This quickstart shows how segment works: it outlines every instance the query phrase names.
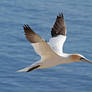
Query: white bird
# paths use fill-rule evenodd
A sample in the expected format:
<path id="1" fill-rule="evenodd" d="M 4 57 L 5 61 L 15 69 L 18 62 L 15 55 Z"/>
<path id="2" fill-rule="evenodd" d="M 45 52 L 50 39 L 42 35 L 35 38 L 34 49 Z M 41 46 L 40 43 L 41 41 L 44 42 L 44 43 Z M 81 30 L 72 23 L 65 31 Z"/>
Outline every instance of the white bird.
<path id="1" fill-rule="evenodd" d="M 63 53 L 63 45 L 66 39 L 66 29 L 64 21 L 64 17 L 62 13 L 58 15 L 56 19 L 56 21 L 51 31 L 52 39 L 51 37 L 48 43 L 44 40 L 37 34 L 27 25 L 24 25 L 24 29 L 25 35 L 28 41 L 31 42 L 34 49 L 36 53 L 40 56 L 41 56 L 41 59 L 37 61 L 28 67 L 27 67 L 23 69 L 18 70 L 17 72 L 28 72 L 32 70 L 37 69 L 47 68 L 61 64 L 69 63 L 73 62 L 77 62 L 81 61 L 85 62 L 92 63 L 92 62 L 87 59 L 82 55 L 78 54 L 69 54 Z"/>

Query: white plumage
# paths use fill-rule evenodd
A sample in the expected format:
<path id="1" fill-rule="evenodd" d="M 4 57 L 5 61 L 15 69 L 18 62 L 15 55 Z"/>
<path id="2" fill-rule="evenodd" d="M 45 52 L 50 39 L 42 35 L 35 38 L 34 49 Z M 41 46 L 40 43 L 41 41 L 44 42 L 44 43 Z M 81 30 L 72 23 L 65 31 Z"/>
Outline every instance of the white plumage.
<path id="1" fill-rule="evenodd" d="M 48 43 L 47 43 L 37 34 L 27 25 L 24 25 L 24 29 L 25 35 L 27 39 L 27 40 L 31 42 L 33 47 L 34 47 L 35 52 L 40 56 L 41 56 L 41 59 L 30 66 L 20 70 L 17 71 L 20 72 L 28 72 L 35 69 L 48 68 L 59 64 L 63 64 L 72 62 L 76 62 L 80 61 L 92 63 L 92 62 L 87 59 L 83 56 L 79 54 L 69 54 L 63 53 L 63 45 L 66 39 L 66 30 L 64 20 L 63 14 L 59 14 L 59 16 L 57 16 L 56 21 L 51 31 L 52 39 L 51 37 Z"/>
<path id="2" fill-rule="evenodd" d="M 61 35 L 57 35 L 59 36 L 51 38 L 50 39 L 48 43 L 53 50 L 54 51 L 59 55 L 62 56 L 63 54 L 63 45 L 66 39 L 66 36 Z"/>

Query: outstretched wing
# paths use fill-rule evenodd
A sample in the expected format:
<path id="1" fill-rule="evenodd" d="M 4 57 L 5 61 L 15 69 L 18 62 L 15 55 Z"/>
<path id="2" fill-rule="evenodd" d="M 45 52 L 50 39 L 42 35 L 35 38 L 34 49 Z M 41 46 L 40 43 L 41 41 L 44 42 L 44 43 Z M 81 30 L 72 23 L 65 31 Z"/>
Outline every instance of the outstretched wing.
<path id="1" fill-rule="evenodd" d="M 52 50 L 48 44 L 37 34 L 27 25 L 24 25 L 24 29 L 25 35 L 27 39 L 27 40 L 31 42 L 33 47 L 34 47 L 35 52 L 42 57 L 46 58 L 56 54 L 54 52 L 53 50 L 52 52 Z"/>
<path id="2" fill-rule="evenodd" d="M 64 17 L 62 13 L 61 13 L 57 16 L 54 26 L 53 24 L 53 29 L 52 27 L 51 33 L 52 37 L 55 37 L 59 35 L 64 35 L 65 37 L 66 33 L 66 29 L 64 21 Z"/>
<path id="3" fill-rule="evenodd" d="M 51 31 L 51 34 L 52 38 L 50 38 L 49 43 L 49 44 L 54 51 L 59 55 L 62 55 L 63 51 L 63 45 L 66 39 L 66 29 L 64 21 L 64 17 L 62 13 L 60 13 L 57 17 L 54 25 Z"/>

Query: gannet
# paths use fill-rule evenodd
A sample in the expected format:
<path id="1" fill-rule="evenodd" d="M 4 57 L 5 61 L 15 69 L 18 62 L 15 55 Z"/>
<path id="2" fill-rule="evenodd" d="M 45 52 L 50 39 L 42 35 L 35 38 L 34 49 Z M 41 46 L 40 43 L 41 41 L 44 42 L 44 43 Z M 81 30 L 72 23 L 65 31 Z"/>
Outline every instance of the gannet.
<path id="1" fill-rule="evenodd" d="M 74 62 L 81 62 L 79 61 L 85 62 L 92 63 L 92 62 L 83 56 L 84 55 L 78 54 L 68 54 L 63 52 L 63 46 L 66 39 L 66 27 L 65 25 L 63 13 L 60 13 L 57 17 L 54 25 L 53 26 L 52 30 L 51 31 L 51 36 L 52 36 L 49 40 L 49 42 L 47 42 L 43 39 L 36 33 L 33 31 L 31 27 L 28 26 L 30 25 L 25 25 L 23 26 L 26 38 L 29 42 L 31 42 L 32 45 L 35 51 L 41 58 L 41 59 L 37 61 L 28 67 L 18 70 L 17 72 L 28 72 L 36 69 L 40 69 L 52 67 L 60 64 L 64 64 Z"/>

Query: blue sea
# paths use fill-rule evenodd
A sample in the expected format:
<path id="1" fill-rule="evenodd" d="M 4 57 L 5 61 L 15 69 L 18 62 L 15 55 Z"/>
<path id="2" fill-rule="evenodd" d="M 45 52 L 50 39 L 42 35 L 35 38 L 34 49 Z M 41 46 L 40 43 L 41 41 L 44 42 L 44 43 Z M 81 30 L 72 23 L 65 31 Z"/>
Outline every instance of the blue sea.
<path id="1" fill-rule="evenodd" d="M 65 44 L 64 45 L 64 52 L 69 53 L 79 53 L 83 55 L 89 59 L 92 60 L 92 0 L 1 0 L 0 3 L 0 92 L 92 92 L 92 64 L 80 62 L 75 62 L 68 64 L 64 64 L 53 67 L 52 68 L 35 70 L 31 72 L 27 73 L 20 73 L 16 72 L 17 70 L 25 67 L 30 65 L 39 59 L 41 58 L 34 52 L 33 48 L 30 44 L 26 39 L 24 35 L 23 26 L 25 24 L 27 24 L 32 27 L 33 30 L 46 40 L 48 41 L 51 36 L 50 33 L 52 27 L 56 19 L 56 16 L 61 12 L 63 12 L 67 30 L 67 39 Z"/>

